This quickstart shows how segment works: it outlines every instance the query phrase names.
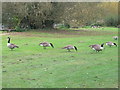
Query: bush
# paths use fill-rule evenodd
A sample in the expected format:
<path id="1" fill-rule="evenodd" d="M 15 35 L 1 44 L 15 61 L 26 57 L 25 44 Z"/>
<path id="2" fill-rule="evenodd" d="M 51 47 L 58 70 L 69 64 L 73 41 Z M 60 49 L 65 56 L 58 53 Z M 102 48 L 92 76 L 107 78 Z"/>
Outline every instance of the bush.
<path id="1" fill-rule="evenodd" d="M 64 23 L 64 27 L 69 28 L 70 28 L 70 25 L 66 23 L 65 25 Z"/>
<path id="2" fill-rule="evenodd" d="M 66 23 L 67 24 L 62 24 L 59 28 L 63 29 L 64 28 L 70 28 L 70 25 Z"/>
<path id="3" fill-rule="evenodd" d="M 70 28 L 70 25 L 66 23 L 67 24 L 56 24 L 55 23 L 54 28 L 60 28 L 61 29 L 66 28 Z"/>
<path id="4" fill-rule="evenodd" d="M 105 20 L 105 25 L 108 26 L 115 26 L 115 28 L 118 24 L 118 18 L 114 16 L 109 16 L 111 17 L 107 17 Z"/>
<path id="5" fill-rule="evenodd" d="M 91 26 L 103 26 L 103 24 L 101 23 L 95 23 L 91 24 Z"/>
<path id="6" fill-rule="evenodd" d="M 16 26 L 15 29 L 17 32 L 22 32 L 26 30 L 22 28 L 21 28 L 18 26 Z"/>

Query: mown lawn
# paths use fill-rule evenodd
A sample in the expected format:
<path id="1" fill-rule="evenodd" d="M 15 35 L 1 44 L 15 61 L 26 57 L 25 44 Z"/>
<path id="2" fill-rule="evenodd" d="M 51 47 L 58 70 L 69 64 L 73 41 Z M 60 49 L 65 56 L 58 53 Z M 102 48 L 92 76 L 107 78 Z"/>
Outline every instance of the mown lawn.
<path id="1" fill-rule="evenodd" d="M 112 35 L 113 36 L 117 35 L 117 31 L 108 30 L 100 31 L 88 31 L 84 30 L 76 31 L 57 31 L 51 30 L 53 31 L 38 31 L 22 32 L 16 33 L 18 32 L 12 32 L 6 35 L 2 35 L 2 63 L 3 63 L 2 67 L 3 73 L 2 79 L 2 84 L 3 88 L 117 88 L 118 86 L 118 47 L 114 47 L 116 46 L 111 47 L 105 46 L 105 49 L 101 52 L 97 53 L 88 47 L 89 45 L 94 44 L 100 44 L 104 43 L 108 41 L 116 42 L 118 45 L 118 42 L 112 39 Z M 15 43 L 16 44 L 21 48 L 15 49 L 12 51 L 8 49 L 6 45 L 7 43 L 7 37 L 10 36 L 11 38 L 11 43 Z M 54 44 L 55 48 L 48 47 L 45 51 L 41 46 L 37 44 L 44 41 L 52 42 Z M 72 50 L 74 51 L 68 52 L 61 48 L 67 45 L 74 45 L 78 47 L 78 51 Z"/>
<path id="2" fill-rule="evenodd" d="M 83 28 L 74 29 L 77 30 L 82 30 L 80 29 L 85 30 L 97 31 L 95 30 L 100 31 L 106 31 L 110 32 L 108 31 L 114 32 L 118 32 L 118 28 L 114 27 L 106 27 L 94 28 L 89 27 L 91 26 L 87 26 Z M 71 30 L 73 30 L 73 28 L 68 29 Z"/>

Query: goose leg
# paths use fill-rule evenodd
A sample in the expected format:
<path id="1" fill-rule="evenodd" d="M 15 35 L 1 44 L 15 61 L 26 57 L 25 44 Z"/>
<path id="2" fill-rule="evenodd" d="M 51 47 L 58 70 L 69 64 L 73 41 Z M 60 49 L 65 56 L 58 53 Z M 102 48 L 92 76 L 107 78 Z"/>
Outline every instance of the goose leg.
<path id="1" fill-rule="evenodd" d="M 45 49 L 46 49 L 46 47 L 42 47 Z"/>
<path id="2" fill-rule="evenodd" d="M 68 52 L 70 52 L 70 49 L 68 49 Z"/>

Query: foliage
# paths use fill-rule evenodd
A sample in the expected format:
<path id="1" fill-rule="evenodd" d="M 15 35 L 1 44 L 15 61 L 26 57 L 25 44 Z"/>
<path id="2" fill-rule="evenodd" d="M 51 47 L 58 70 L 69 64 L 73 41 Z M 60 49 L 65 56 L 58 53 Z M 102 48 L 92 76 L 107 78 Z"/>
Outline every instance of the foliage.
<path id="1" fill-rule="evenodd" d="M 91 24 L 91 26 L 103 26 L 105 24 L 103 23 L 97 23 L 99 22 Z"/>
<path id="2" fill-rule="evenodd" d="M 67 28 L 70 28 L 70 25 L 66 23 L 63 25 Z"/>
<path id="3" fill-rule="evenodd" d="M 22 25 L 27 26 L 32 29 L 45 28 L 53 27 L 52 26 L 52 24 L 47 26 L 45 22 L 48 21 L 52 21 L 52 23 L 67 23 L 68 25 L 67 27 L 71 26 L 72 27 L 77 27 L 84 26 L 89 24 L 90 25 L 95 23 L 95 24 L 111 26 L 116 26 L 116 22 L 118 11 L 117 6 L 118 8 L 118 3 L 116 2 L 95 2 L 28 2 L 20 2 L 22 3 L 16 2 L 4 2 L 2 5 L 2 16 L 3 16 L 2 20 L 4 25 L 8 25 L 9 27 L 22 26 Z M 112 17 L 108 17 L 112 15 L 114 17 L 110 18 Z M 101 23 L 97 21 L 99 21 L 104 21 Z"/>
<path id="4" fill-rule="evenodd" d="M 66 23 L 64 24 L 60 24 L 62 23 L 58 24 L 54 24 L 54 26 L 52 27 L 62 29 L 66 28 L 70 28 L 70 25 Z"/>
<path id="5" fill-rule="evenodd" d="M 67 24 L 63 24 L 60 26 L 58 27 L 62 29 L 63 28 L 70 28 L 70 25 L 66 23 Z"/>
<path id="6" fill-rule="evenodd" d="M 16 26 L 15 29 L 17 32 L 22 32 L 26 30 L 27 29 L 20 28 L 20 26 Z"/>
<path id="7" fill-rule="evenodd" d="M 118 24 L 118 17 L 112 16 L 108 16 L 110 17 L 106 17 L 105 22 L 106 26 L 117 26 Z"/>

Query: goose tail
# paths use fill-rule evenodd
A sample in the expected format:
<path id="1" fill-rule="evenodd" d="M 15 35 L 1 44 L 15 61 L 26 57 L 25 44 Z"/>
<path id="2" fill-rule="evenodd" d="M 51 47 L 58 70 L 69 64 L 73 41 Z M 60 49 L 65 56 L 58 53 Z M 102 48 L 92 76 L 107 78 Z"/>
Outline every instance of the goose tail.
<path id="1" fill-rule="evenodd" d="M 19 48 L 19 46 L 14 46 L 17 48 Z"/>

